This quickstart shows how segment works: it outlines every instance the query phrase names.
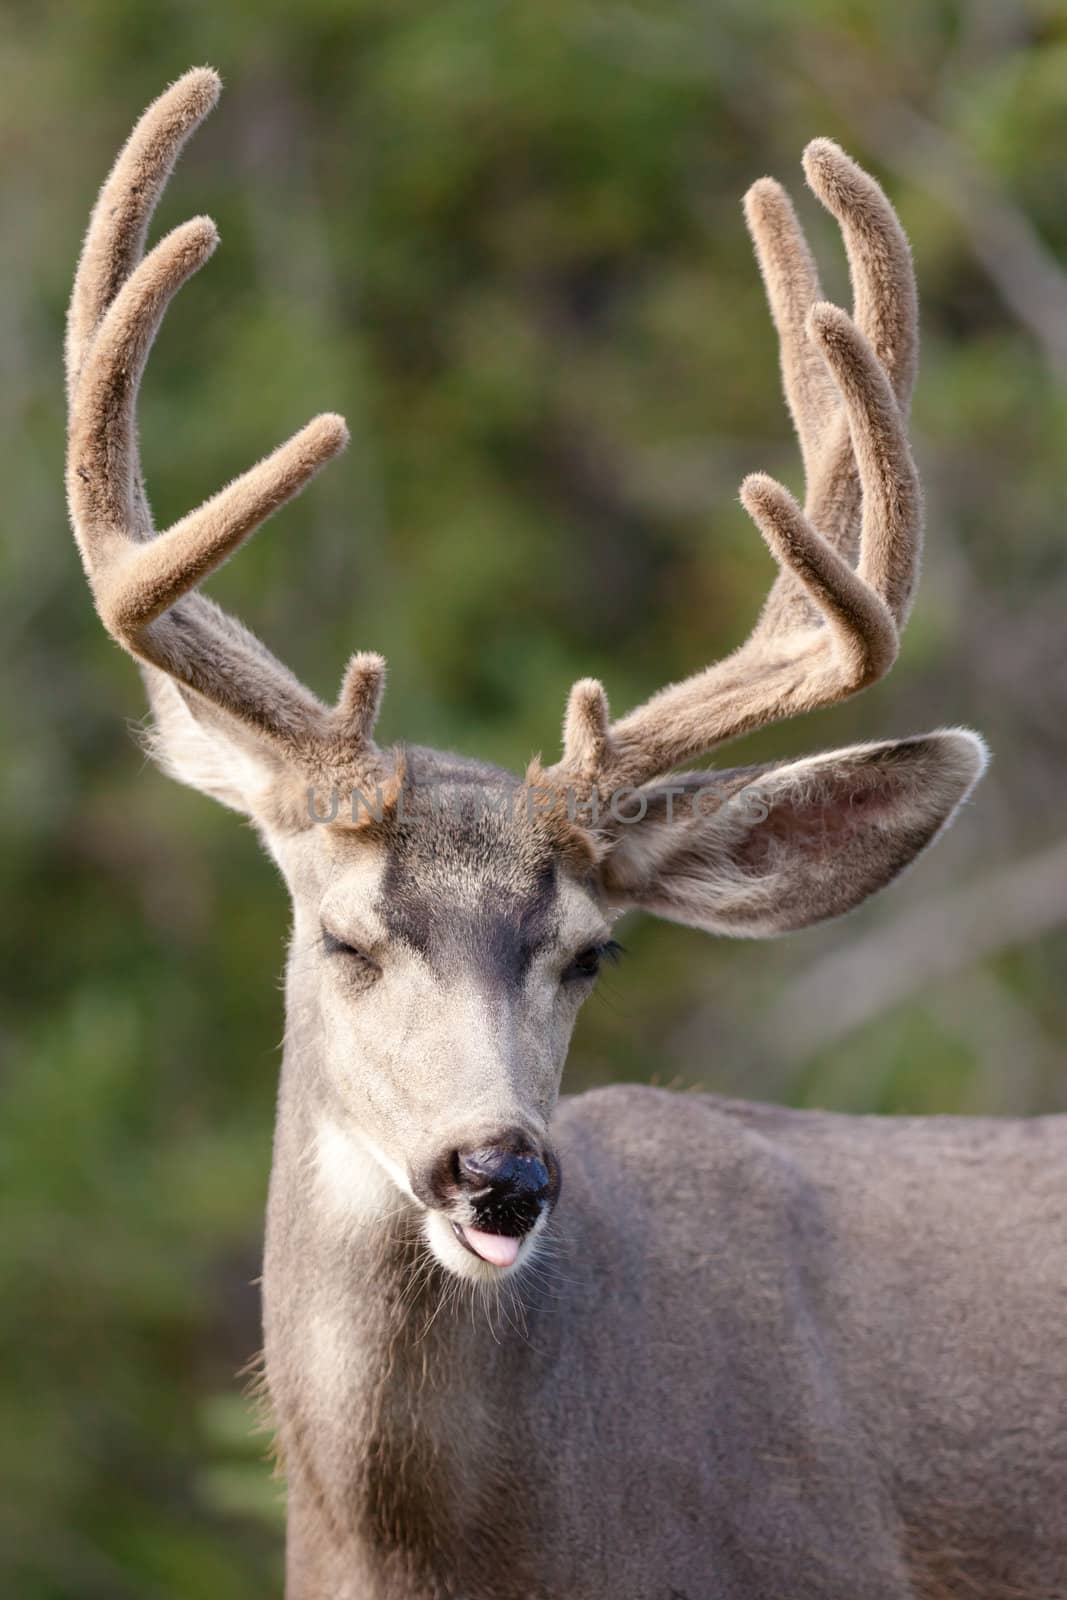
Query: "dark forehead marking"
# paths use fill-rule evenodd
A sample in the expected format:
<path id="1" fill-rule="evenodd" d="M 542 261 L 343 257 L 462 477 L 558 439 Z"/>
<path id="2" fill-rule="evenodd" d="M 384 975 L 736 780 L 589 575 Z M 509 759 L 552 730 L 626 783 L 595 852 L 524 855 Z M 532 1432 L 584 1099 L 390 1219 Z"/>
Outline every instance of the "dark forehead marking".
<path id="1" fill-rule="evenodd" d="M 390 834 L 386 866 L 374 908 L 390 935 L 412 946 L 441 975 L 466 967 L 492 983 L 514 988 L 521 984 L 535 955 L 549 942 L 559 922 L 557 869 L 552 849 L 506 811 L 487 809 L 480 791 L 444 797 L 450 803 L 411 809 Z"/>

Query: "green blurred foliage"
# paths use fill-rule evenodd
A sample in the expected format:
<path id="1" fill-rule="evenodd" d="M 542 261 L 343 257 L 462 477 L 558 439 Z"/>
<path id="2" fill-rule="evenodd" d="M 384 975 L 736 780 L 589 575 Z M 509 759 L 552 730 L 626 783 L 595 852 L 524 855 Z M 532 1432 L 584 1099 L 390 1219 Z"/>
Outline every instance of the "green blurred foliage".
<path id="1" fill-rule="evenodd" d="M 1064 775 L 1064 452 L 1067 222 L 1067 6 L 1060 0 L 767 0 L 754 4 L 349 0 L 9 2 L 0 21 L 0 150 L 5 182 L 0 603 L 9 655 L 3 724 L 3 965 L 0 1285 L 0 1590 L 24 1600 L 244 1600 L 279 1592 L 282 1497 L 237 1374 L 256 1350 L 258 1254 L 282 1021 L 283 893 L 246 827 L 146 769 L 127 726 L 144 715 L 138 676 L 96 624 L 67 531 L 62 492 L 61 331 L 70 278 L 93 193 L 138 110 L 185 67 L 209 59 L 229 83 L 222 105 L 184 157 L 158 225 L 204 210 L 218 219 L 224 248 L 173 308 L 152 360 L 141 406 L 144 457 L 160 524 L 172 520 L 321 408 L 343 410 L 354 431 L 350 452 L 221 574 L 212 587 L 324 694 L 354 646 L 383 649 L 392 667 L 382 734 L 461 748 L 517 767 L 555 741 L 569 681 L 597 672 L 620 709 L 740 642 L 773 574 L 735 498 L 741 475 L 760 466 L 798 483 L 798 461 L 778 391 L 774 342 L 738 206 L 747 184 L 771 170 L 800 191 L 799 153 L 810 136 L 828 132 L 884 177 L 913 239 L 923 300 L 924 362 L 914 420 L 931 524 L 923 595 L 894 678 L 860 701 L 746 743 L 741 759 L 964 721 L 986 730 L 998 758 L 971 814 L 901 888 L 842 925 L 768 948 L 733 947 L 651 922 L 630 928 L 627 964 L 608 978 L 579 1027 L 569 1086 L 636 1077 L 859 1110 L 1032 1112 L 1065 1103 L 1060 1045 L 1067 1031 L 1060 918 L 1015 883 L 1017 865 L 1056 858 Z M 851 953 L 869 1009 L 846 1026 L 804 998 Z M 801 200 L 832 294 L 847 293 L 837 239 L 818 207 Z M 915 957 L 930 905 L 959 906 L 951 934 Z"/>

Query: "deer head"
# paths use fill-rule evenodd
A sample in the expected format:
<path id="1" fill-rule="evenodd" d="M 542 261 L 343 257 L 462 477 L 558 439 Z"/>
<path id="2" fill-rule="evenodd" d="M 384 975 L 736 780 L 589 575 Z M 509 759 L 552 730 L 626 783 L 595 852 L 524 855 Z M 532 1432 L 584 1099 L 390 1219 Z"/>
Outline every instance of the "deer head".
<path id="1" fill-rule="evenodd" d="M 917 307 L 908 244 L 881 189 L 827 139 L 805 151 L 807 181 L 845 236 L 855 303 L 852 316 L 823 301 L 811 256 L 784 190 L 766 178 L 748 192 L 747 216 L 781 343 L 784 382 L 809 485 L 803 510 L 775 480 L 753 474 L 740 494 L 781 570 L 749 639 L 740 649 L 613 723 L 599 683 L 579 681 L 568 700 L 561 762 L 517 776 L 434 751 L 374 744 L 385 663 L 373 653 L 351 657 L 335 706 L 322 704 L 248 631 L 199 592 L 198 585 L 346 444 L 343 419 L 325 414 L 173 527 L 155 532 L 140 473 L 134 408 L 144 363 L 168 301 L 218 244 L 213 222 L 194 218 L 143 254 L 148 223 L 178 152 L 220 93 L 215 73 L 190 71 L 147 110 L 115 164 L 92 216 L 72 295 L 66 353 L 70 414 L 67 480 L 71 518 L 98 611 L 109 632 L 141 665 L 154 713 L 151 749 L 167 772 L 251 818 L 285 878 L 295 907 L 288 981 L 288 1032 L 315 1168 L 336 1201 L 358 1211 L 373 1190 L 412 1207 L 437 1260 L 457 1276 L 491 1279 L 529 1260 L 560 1188 L 549 1125 L 575 1017 L 612 945 L 613 918 L 634 906 L 713 932 L 768 937 L 845 913 L 896 876 L 946 825 L 983 771 L 983 745 L 971 732 L 945 731 L 755 767 L 673 774 L 675 768 L 739 734 L 853 695 L 889 671 L 914 593 L 921 543 L 921 497 L 904 425 L 917 362 Z"/>

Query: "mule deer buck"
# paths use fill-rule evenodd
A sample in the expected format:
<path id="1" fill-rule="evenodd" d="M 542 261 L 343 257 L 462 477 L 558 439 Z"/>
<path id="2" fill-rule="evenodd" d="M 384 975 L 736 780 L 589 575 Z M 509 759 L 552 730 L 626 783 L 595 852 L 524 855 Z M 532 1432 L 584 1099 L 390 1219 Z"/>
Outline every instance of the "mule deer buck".
<path id="1" fill-rule="evenodd" d="M 671 774 L 742 732 L 851 696 L 888 672 L 914 595 L 922 503 L 904 427 L 917 361 L 917 310 L 909 249 L 892 209 L 875 182 L 823 138 L 805 151 L 807 182 L 841 227 L 852 273 L 854 314 L 823 302 L 812 258 L 783 189 L 764 178 L 747 195 L 747 216 L 781 344 L 784 385 L 806 466 L 807 509 L 767 476 L 746 479 L 741 498 L 781 569 L 752 635 L 737 652 L 612 723 L 600 684 L 576 683 L 566 711 L 562 760 L 519 776 L 431 749 L 374 745 L 384 663 L 372 653 L 352 656 L 334 707 L 323 704 L 197 586 L 346 443 L 342 419 L 326 414 L 166 532 L 154 533 L 138 460 L 135 408 L 142 368 L 170 296 L 215 250 L 214 224 L 195 218 L 143 254 L 149 218 L 183 142 L 216 102 L 217 76 L 191 70 L 147 110 L 118 159 L 93 212 L 72 296 L 67 346 L 70 516 L 103 625 L 141 665 L 154 714 L 153 749 L 168 772 L 252 818 L 293 895 L 286 1028 L 263 1277 L 266 1377 L 288 1481 L 287 1592 L 292 1600 L 889 1600 L 912 1596 L 1067 1596 L 1067 1442 L 1061 1253 L 1066 1209 L 1061 1122 L 849 1118 L 625 1086 L 556 1101 L 570 1034 L 624 909 L 640 908 L 716 933 L 769 937 L 843 914 L 898 875 L 949 823 L 983 771 L 977 736 L 949 730 L 760 766 Z"/>

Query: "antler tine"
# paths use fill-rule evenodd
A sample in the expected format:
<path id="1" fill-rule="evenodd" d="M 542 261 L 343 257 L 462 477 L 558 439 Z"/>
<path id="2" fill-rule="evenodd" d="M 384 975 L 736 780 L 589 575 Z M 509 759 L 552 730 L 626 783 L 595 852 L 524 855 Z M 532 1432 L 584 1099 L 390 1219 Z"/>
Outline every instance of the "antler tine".
<path id="1" fill-rule="evenodd" d="M 378 717 L 385 685 L 386 665 L 383 657 L 375 652 L 362 652 L 352 655 L 347 666 L 335 711 L 340 733 L 356 748 L 370 746 Z"/>
<path id="2" fill-rule="evenodd" d="M 221 92 L 221 80 L 214 70 L 204 67 L 187 72 L 148 107 L 119 154 L 94 206 L 74 281 L 68 315 L 66 349 L 68 396 L 72 397 L 89 342 L 123 282 L 141 259 L 149 223 L 177 158 L 189 137 L 214 107 Z"/>
<path id="3" fill-rule="evenodd" d="M 835 422 L 838 408 L 836 392 L 824 361 L 807 335 L 806 324 L 811 307 L 823 299 L 816 265 L 788 194 L 777 181 L 768 177 L 755 182 L 744 197 L 744 212 L 778 338 L 784 391 L 800 444 L 806 476 L 812 476 L 818 464 L 828 426 Z"/>
<path id="4" fill-rule="evenodd" d="M 894 662 L 913 592 L 921 547 L 921 494 L 903 423 L 917 362 L 917 301 L 908 245 L 895 214 L 877 184 L 830 141 L 820 138 L 804 152 L 809 184 L 841 225 L 853 282 L 855 318 L 822 301 L 815 264 L 788 197 L 774 180 L 761 179 L 746 196 L 746 213 L 780 341 L 784 387 L 803 454 L 808 491 L 803 512 L 782 485 L 758 473 L 744 481 L 741 497 L 781 570 L 751 636 L 734 654 L 679 685 L 668 686 L 603 733 L 595 780 L 601 788 L 640 784 L 733 737 L 786 717 L 833 703 L 878 680 Z M 561 776 L 587 776 L 592 741 L 582 734 L 585 690 L 577 684 L 569 706 Z"/>
<path id="5" fill-rule="evenodd" d="M 853 317 L 889 376 L 900 410 L 906 415 L 918 371 L 918 299 L 909 244 L 896 213 L 878 183 L 831 140 L 821 137 L 810 142 L 803 154 L 803 167 L 810 187 L 837 222 L 844 239 L 854 298 Z"/>
<path id="6" fill-rule="evenodd" d="M 575 683 L 570 692 L 564 721 L 563 742 L 564 751 L 562 765 L 584 782 L 593 783 L 604 766 L 609 752 L 610 730 L 610 713 L 606 692 L 598 680 L 587 678 Z"/>
<path id="7" fill-rule="evenodd" d="M 750 190 L 744 207 L 782 346 L 783 386 L 794 420 L 806 413 L 798 425 L 807 485 L 805 509 L 811 521 L 836 548 L 855 560 L 860 510 L 860 485 L 846 418 L 815 344 L 807 334 L 807 315 L 822 297 L 806 241 L 784 190 L 772 179 L 762 179 Z M 889 373 L 900 408 L 906 417 L 917 368 L 918 307 L 909 246 L 897 217 L 878 184 L 829 139 L 816 139 L 807 146 L 802 162 L 809 186 L 841 227 L 853 290 L 854 319 Z M 771 589 L 760 624 L 765 637 L 788 632 L 800 622 L 811 620 L 810 606 L 790 574 L 784 571 Z"/>
<path id="8" fill-rule="evenodd" d="M 100 615 L 113 637 L 151 671 L 157 669 L 271 740 L 289 757 L 321 764 L 332 756 L 349 763 L 358 753 L 357 743 L 372 752 L 370 714 L 354 722 L 345 704 L 330 711 L 247 630 L 194 589 L 266 519 L 295 495 L 347 444 L 347 430 L 340 416 L 322 414 L 267 457 L 166 531 L 154 537 L 138 459 L 135 408 L 143 369 L 166 308 L 178 289 L 212 254 L 219 240 L 213 222 L 201 216 L 177 227 L 141 259 L 149 220 L 184 141 L 218 100 L 219 79 L 210 69 L 195 69 L 169 88 L 142 116 L 115 164 L 95 206 L 75 281 L 68 324 L 67 362 L 70 403 L 67 482 L 72 523 Z"/>

